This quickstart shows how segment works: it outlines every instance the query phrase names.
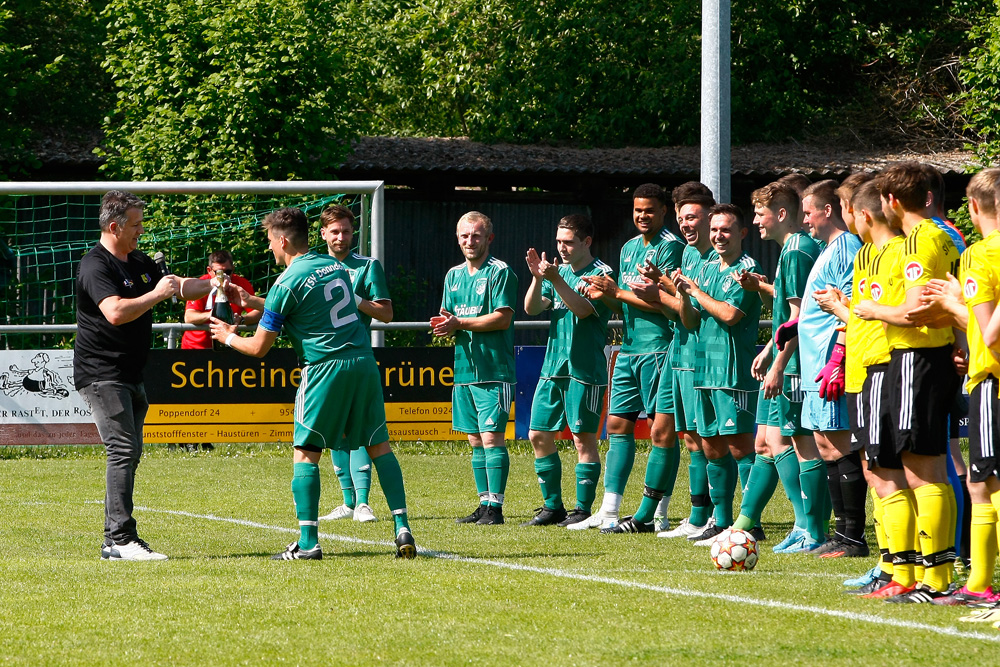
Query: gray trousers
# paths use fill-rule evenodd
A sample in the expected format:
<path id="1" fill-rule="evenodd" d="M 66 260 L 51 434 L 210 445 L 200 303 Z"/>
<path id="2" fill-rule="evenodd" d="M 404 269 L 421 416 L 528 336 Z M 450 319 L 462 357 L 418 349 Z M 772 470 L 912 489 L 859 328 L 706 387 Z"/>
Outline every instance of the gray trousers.
<path id="1" fill-rule="evenodd" d="M 89 406 L 106 451 L 106 484 L 104 542 L 122 544 L 138 538 L 133 511 L 133 494 L 136 470 L 139 464 L 143 447 L 142 433 L 144 421 L 149 405 L 143 384 L 132 384 L 114 381 L 98 381 L 84 387 L 78 391 Z"/>

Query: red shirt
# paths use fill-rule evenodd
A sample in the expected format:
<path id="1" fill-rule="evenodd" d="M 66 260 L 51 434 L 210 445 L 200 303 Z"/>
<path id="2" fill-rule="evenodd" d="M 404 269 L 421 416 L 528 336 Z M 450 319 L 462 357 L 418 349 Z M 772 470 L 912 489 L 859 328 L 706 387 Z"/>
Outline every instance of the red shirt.
<path id="1" fill-rule="evenodd" d="M 212 339 L 209 331 L 194 330 L 196 331 L 185 331 L 182 337 L 181 349 L 212 349 Z M 186 303 L 186 310 L 193 310 L 201 312 L 211 312 L 214 302 L 214 291 L 205 297 Z M 230 277 L 231 282 L 241 287 L 251 295 L 255 295 L 254 289 L 249 282 L 241 276 L 234 274 Z M 246 309 L 236 304 L 231 304 L 234 315 L 244 313 Z M 215 274 L 206 274 L 200 279 L 211 279 Z"/>

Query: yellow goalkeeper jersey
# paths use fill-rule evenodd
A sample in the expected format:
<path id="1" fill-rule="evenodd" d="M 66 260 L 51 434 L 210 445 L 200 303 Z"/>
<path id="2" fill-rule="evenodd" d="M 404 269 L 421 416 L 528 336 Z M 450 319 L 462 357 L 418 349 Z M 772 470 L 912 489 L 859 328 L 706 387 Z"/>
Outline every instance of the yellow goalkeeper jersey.
<path id="1" fill-rule="evenodd" d="M 846 350 L 845 379 L 846 391 L 850 393 L 860 393 L 865 379 L 867 366 L 888 363 L 889 357 L 888 345 L 883 324 L 879 321 L 867 321 L 854 316 L 853 306 L 863 300 L 871 299 L 870 290 L 871 269 L 879 250 L 874 244 L 868 243 L 855 255 L 851 307 L 846 333 Z M 902 237 L 896 237 L 888 243 L 902 242 Z"/>

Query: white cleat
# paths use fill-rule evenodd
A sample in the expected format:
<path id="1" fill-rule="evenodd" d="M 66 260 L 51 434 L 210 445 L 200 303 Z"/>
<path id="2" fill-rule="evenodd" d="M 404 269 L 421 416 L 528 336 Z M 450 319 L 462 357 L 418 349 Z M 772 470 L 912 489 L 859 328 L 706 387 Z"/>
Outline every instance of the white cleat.
<path id="1" fill-rule="evenodd" d="M 166 555 L 153 551 L 145 541 L 139 539 L 120 545 L 105 545 L 102 549 L 102 559 L 114 561 L 161 561 L 169 559 Z"/>
<path id="2" fill-rule="evenodd" d="M 584 530 L 594 528 L 607 528 L 616 526 L 618 522 L 618 518 L 617 514 L 605 514 L 598 512 L 580 522 L 566 526 L 570 530 Z"/>
<path id="3" fill-rule="evenodd" d="M 353 518 L 355 510 L 345 504 L 338 507 L 329 514 L 319 517 L 319 520 L 336 520 Z"/>
<path id="4" fill-rule="evenodd" d="M 680 524 L 676 528 L 657 533 L 657 537 L 666 538 L 685 537 L 685 538 L 702 533 L 707 529 L 709 524 L 702 526 L 696 526 L 691 523 L 688 518 L 684 518 Z"/>
<path id="5" fill-rule="evenodd" d="M 660 515 L 655 515 L 653 520 L 654 526 L 654 530 L 658 532 L 662 531 L 666 531 L 670 530 L 670 524 L 669 520 L 666 516 Z"/>
<path id="6" fill-rule="evenodd" d="M 354 510 L 353 515 L 354 520 L 360 522 L 373 522 L 377 521 L 377 517 L 374 514 L 372 509 L 369 505 L 362 503 L 357 506 Z"/>

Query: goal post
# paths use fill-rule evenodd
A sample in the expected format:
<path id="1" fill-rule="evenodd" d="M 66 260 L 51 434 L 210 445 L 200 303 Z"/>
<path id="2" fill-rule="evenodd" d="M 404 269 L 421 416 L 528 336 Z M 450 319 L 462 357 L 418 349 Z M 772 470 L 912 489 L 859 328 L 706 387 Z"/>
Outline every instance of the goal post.
<path id="1" fill-rule="evenodd" d="M 150 255 L 165 250 L 171 269 L 185 275 L 201 275 L 210 252 L 232 243 L 242 244 L 244 257 L 252 257 L 256 265 L 251 276 L 246 262 L 236 268 L 257 286 L 274 280 L 278 271 L 260 253 L 256 228 L 266 212 L 284 206 L 301 206 L 313 220 L 330 203 L 341 203 L 353 209 L 358 220 L 357 250 L 384 263 L 384 181 L 90 181 L 86 182 L 0 182 L 0 240 L 4 241 L 0 283 L 5 302 L 0 317 L 2 325 L 70 323 L 75 262 L 97 241 L 96 208 L 102 195 L 111 190 L 126 190 L 147 199 L 146 230 L 139 247 Z M 383 345 L 384 332 L 372 331 L 372 345 Z M 317 227 L 311 225 L 312 246 L 319 247 Z"/>

